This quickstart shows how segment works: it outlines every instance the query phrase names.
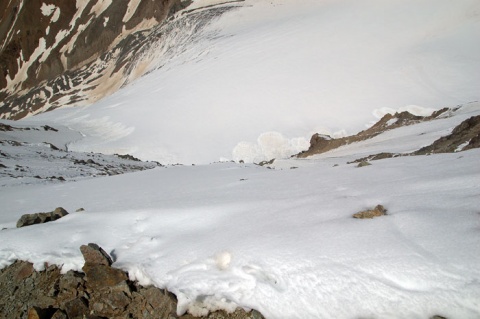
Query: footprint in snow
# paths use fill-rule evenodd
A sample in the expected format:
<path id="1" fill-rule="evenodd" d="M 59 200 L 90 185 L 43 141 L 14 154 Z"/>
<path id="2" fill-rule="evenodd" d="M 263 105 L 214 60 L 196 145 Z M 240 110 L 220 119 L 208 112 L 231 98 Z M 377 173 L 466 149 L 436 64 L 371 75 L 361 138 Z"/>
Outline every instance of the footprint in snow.
<path id="1" fill-rule="evenodd" d="M 278 291 L 284 291 L 285 289 L 277 276 L 262 269 L 261 267 L 253 265 L 246 265 L 248 266 L 243 266 L 242 269 L 246 274 L 250 275 L 256 279 L 257 281 L 268 285 Z"/>

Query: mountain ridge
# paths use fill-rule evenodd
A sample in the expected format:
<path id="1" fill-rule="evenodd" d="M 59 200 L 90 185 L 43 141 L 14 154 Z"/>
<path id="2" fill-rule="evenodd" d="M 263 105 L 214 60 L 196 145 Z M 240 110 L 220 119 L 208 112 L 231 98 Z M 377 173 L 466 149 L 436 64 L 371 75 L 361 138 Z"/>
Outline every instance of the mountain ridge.
<path id="1" fill-rule="evenodd" d="M 23 0 L 14 0 L 0 5 L 0 100 L 0 117 L 6 119 L 19 119 L 29 115 L 67 105 L 76 104 L 83 99 L 74 95 L 93 88 L 78 87 L 86 80 L 93 81 L 104 75 L 110 76 L 107 65 L 117 63 L 111 60 L 117 50 L 130 50 L 129 42 L 135 42 L 135 35 L 164 22 L 167 17 L 171 16 L 188 5 L 190 1 L 174 0 L 146 1 L 134 0 L 117 0 L 113 6 L 111 0 L 65 1 L 47 1 L 35 0 L 27 3 Z M 89 102 L 95 101 L 111 91 L 103 89 L 105 93 L 90 97 L 84 94 Z M 124 62 L 120 60 L 114 70 L 118 71 Z M 68 97 L 60 103 L 56 102 L 64 95 Z"/>

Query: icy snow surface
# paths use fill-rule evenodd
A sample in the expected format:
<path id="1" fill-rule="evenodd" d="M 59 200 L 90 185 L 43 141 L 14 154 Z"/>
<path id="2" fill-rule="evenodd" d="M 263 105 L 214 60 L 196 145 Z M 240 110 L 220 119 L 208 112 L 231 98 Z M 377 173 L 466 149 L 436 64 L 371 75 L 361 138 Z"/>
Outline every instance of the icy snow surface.
<path id="1" fill-rule="evenodd" d="M 160 59 L 156 63 L 163 66 L 147 75 L 112 95 L 88 107 L 57 110 L 38 117 L 39 121 L 60 122 L 84 133 L 87 137 L 71 145 L 72 150 L 102 152 L 125 152 L 140 158 L 164 163 L 208 163 L 224 159 L 255 161 L 288 156 L 305 149 L 312 134 L 317 133 L 339 136 L 356 133 L 386 112 L 408 109 L 420 114 L 444 107 L 478 100 L 480 77 L 480 4 L 479 0 L 367 1 L 340 0 L 336 1 L 247 0 L 243 2 L 231 2 L 236 8 L 217 18 L 194 39 L 186 43 L 173 43 L 172 47 L 178 46 L 178 54 L 168 61 Z M 194 1 L 196 8 L 222 1 Z M 115 134 L 104 135 L 105 130 Z"/>
<path id="2" fill-rule="evenodd" d="M 380 152 L 407 153 L 428 145 L 470 116 L 480 114 L 480 103 L 470 103 L 445 118 L 402 128 L 307 159 L 286 159 L 274 161 L 271 169 L 250 164 L 223 163 L 177 166 L 109 177 L 54 184 L 18 185 L 0 188 L 0 248 L 0 268 L 18 259 L 29 260 L 40 270 L 45 262 L 63 265 L 63 272 L 84 265 L 78 246 L 95 241 L 115 258 L 114 266 L 128 271 L 132 279 L 166 288 L 175 293 L 179 301 L 178 313 L 202 314 L 218 308 L 231 309 L 237 305 L 258 310 L 268 318 L 429 318 L 436 314 L 451 318 L 480 318 L 480 149 L 427 156 L 400 157 L 375 161 L 362 169 L 346 162 Z M 329 133 L 337 136 L 354 133 L 388 111 L 408 109 L 423 115 L 437 108 L 478 100 L 480 78 L 479 1 L 470 0 L 313 1 L 247 0 L 215 21 L 173 59 L 117 93 L 88 107 L 60 109 L 24 120 L 19 125 L 47 124 L 72 133 L 71 140 L 58 140 L 70 150 L 128 154 L 165 163 L 207 163 L 224 159 L 255 161 L 288 155 L 306 147 L 312 133 Z M 52 210 L 60 205 L 72 213 L 56 222 L 16 229 L 15 224 L 21 214 Z M 379 204 L 386 206 L 389 215 L 370 220 L 355 220 L 351 215 Z M 73 213 L 82 206 L 85 212 Z"/>
<path id="3" fill-rule="evenodd" d="M 96 242 L 115 258 L 114 266 L 127 270 L 133 280 L 167 288 L 179 298 L 178 314 L 187 311 L 199 315 L 219 308 L 232 309 L 236 306 L 257 309 L 268 318 L 428 318 L 437 313 L 450 318 L 478 318 L 480 314 L 480 174 L 480 149 L 448 154 L 402 157 L 373 161 L 371 166 L 360 168 L 346 162 L 365 155 L 383 151 L 405 152 L 417 149 L 450 132 L 452 128 L 470 116 L 480 114 L 480 103 L 471 103 L 454 112 L 451 117 L 401 128 L 309 159 L 275 161 L 270 169 L 250 164 L 220 163 L 196 166 L 176 166 L 104 178 L 52 185 L 27 185 L 1 188 L 0 227 L 6 227 L 0 234 L 0 268 L 18 259 L 31 261 L 40 270 L 45 262 L 63 265 L 64 272 L 70 269 L 80 270 L 83 264 L 79 245 Z M 22 214 L 50 210 L 60 205 L 72 213 L 81 206 L 87 211 L 71 214 L 55 222 L 16 229 L 15 222 Z M 382 203 L 388 210 L 388 215 L 371 220 L 355 220 L 351 214 L 373 207 Z"/>

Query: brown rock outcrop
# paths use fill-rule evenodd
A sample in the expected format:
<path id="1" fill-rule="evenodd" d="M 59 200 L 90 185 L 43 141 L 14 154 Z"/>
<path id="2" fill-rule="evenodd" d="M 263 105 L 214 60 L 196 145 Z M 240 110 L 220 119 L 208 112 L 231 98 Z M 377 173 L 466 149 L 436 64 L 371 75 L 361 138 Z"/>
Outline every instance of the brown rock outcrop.
<path id="1" fill-rule="evenodd" d="M 462 122 L 453 129 L 451 133 L 438 139 L 428 146 L 422 148 L 411 155 L 421 155 L 439 153 L 448 153 L 476 148 L 480 147 L 480 114 L 469 118 Z"/>
<path id="2" fill-rule="evenodd" d="M 387 211 L 382 205 L 377 205 L 375 208 L 367 210 L 362 211 L 353 215 L 354 218 L 361 219 L 370 219 L 381 216 L 386 215 Z"/>
<path id="3" fill-rule="evenodd" d="M 204 26 L 221 14 L 234 8 L 234 4 L 209 7 L 205 10 L 196 10 L 186 14 L 167 19 L 172 14 L 186 7 L 192 1 L 188 0 L 167 0 L 147 1 L 125 0 L 106 1 L 88 0 L 78 2 L 78 9 L 75 1 L 38 1 L 14 0 L 0 3 L 0 118 L 15 120 L 31 115 L 49 111 L 62 106 L 88 105 L 114 92 L 154 68 L 160 68 L 163 62 L 184 51 L 185 46 L 195 40 Z"/>
<path id="4" fill-rule="evenodd" d="M 355 135 L 339 138 L 333 138 L 327 135 L 315 134 L 311 137 L 309 149 L 296 155 L 296 157 L 303 158 L 317 154 L 320 154 L 337 148 L 341 146 L 369 139 L 374 137 L 386 131 L 401 127 L 435 119 L 449 110 L 448 108 L 443 108 L 443 109 L 436 111 L 429 116 L 416 116 L 408 112 L 404 112 L 384 115 L 378 122 L 371 127 Z"/>
<path id="5" fill-rule="evenodd" d="M 82 2 L 66 1 L 15 0 L 1 2 L 0 10 L 0 89 L 7 88 L 8 82 L 18 77 L 20 69 L 26 66 L 26 78 L 15 85 L 20 89 L 25 89 L 45 80 L 51 79 L 61 74 L 67 70 L 82 66 L 110 49 L 112 45 L 119 41 L 118 37 L 127 30 L 134 32 L 142 29 L 142 23 L 151 19 L 161 22 L 173 8 L 182 8 L 180 0 L 140 1 L 137 6 L 131 4 L 131 0 L 116 0 L 114 5 L 100 6 L 98 1 L 92 0 Z M 50 50 L 48 55 L 37 57 L 41 48 Z"/>
<path id="6" fill-rule="evenodd" d="M 16 226 L 17 228 L 34 225 L 35 224 L 39 224 L 54 221 L 68 215 L 67 211 L 61 207 L 57 207 L 54 211 L 50 212 L 42 213 L 26 214 L 22 215 L 20 219 L 17 222 Z"/>
<path id="7" fill-rule="evenodd" d="M 85 259 L 84 273 L 72 271 L 62 274 L 57 266 L 46 266 L 45 270 L 36 272 L 31 263 L 18 261 L 0 271 L 0 319 L 20 318 L 39 319 L 128 318 L 157 319 L 196 318 L 188 314 L 181 316 L 176 315 L 177 302 L 176 297 L 168 291 L 151 286 L 142 288 L 138 283 L 130 281 L 127 274 L 119 269 L 111 268 L 112 260 L 104 250 L 95 244 L 89 244 L 81 247 L 81 251 Z M 233 314 L 222 311 L 215 312 L 201 318 L 216 319 L 263 319 L 262 315 L 255 311 L 247 312 L 238 308 Z"/>
<path id="8" fill-rule="evenodd" d="M 463 121 L 453 129 L 451 133 L 438 139 L 431 144 L 411 153 L 396 154 L 392 153 L 379 153 L 360 158 L 348 163 L 359 163 L 402 156 L 426 155 L 440 153 L 450 153 L 464 151 L 475 148 L 480 148 L 480 115 L 477 116 L 473 116 Z"/>
<path id="9" fill-rule="evenodd" d="M 368 129 L 352 136 L 336 139 L 326 135 L 314 134 L 311 139 L 309 149 L 296 155 L 296 157 L 303 158 L 335 149 L 341 146 L 361 141 L 372 138 L 386 131 L 404 126 L 432 120 L 450 115 L 459 108 L 452 109 L 444 108 L 434 112 L 431 115 L 426 117 L 415 116 L 407 112 L 397 113 L 393 115 L 387 114 L 378 122 Z M 382 153 L 374 154 L 354 160 L 347 164 L 358 163 L 358 167 L 368 165 L 370 161 L 403 156 L 424 155 L 439 153 L 449 153 L 468 150 L 475 148 L 480 148 L 480 114 L 469 118 L 463 121 L 452 129 L 451 133 L 438 139 L 431 144 L 413 152 L 407 153 Z"/>

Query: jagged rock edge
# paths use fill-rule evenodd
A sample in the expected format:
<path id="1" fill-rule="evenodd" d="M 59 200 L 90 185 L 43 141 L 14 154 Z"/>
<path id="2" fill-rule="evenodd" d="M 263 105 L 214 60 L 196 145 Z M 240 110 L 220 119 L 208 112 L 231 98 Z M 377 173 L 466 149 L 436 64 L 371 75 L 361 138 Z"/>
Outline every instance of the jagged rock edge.
<path id="1" fill-rule="evenodd" d="M 71 270 L 61 275 L 61 267 L 45 264 L 45 269 L 41 271 L 36 271 L 30 262 L 16 260 L 8 266 L 0 270 L 0 288 L 3 293 L 0 297 L 0 318 L 22 318 L 31 313 L 41 319 L 60 318 L 80 318 L 86 315 L 98 318 L 112 317 L 119 318 L 164 318 L 172 319 L 176 318 L 189 319 L 195 318 L 216 319 L 259 319 L 264 318 L 258 311 L 252 310 L 248 312 L 241 308 L 237 308 L 234 313 L 228 313 L 222 310 L 212 312 L 205 316 L 195 317 L 189 314 L 177 315 L 177 297 L 169 291 L 151 286 L 143 287 L 138 282 L 129 280 L 128 273 L 110 266 L 112 261 L 109 255 L 96 244 L 90 244 L 80 247 L 85 259 L 84 273 Z"/>
<path id="2" fill-rule="evenodd" d="M 408 112 L 404 112 L 392 114 L 387 114 L 369 129 L 362 131 L 355 135 L 336 139 L 329 136 L 318 134 L 314 134 L 311 139 L 309 149 L 291 157 L 304 158 L 333 150 L 342 146 L 370 139 L 387 131 L 401 127 L 453 116 L 451 115 L 461 107 L 454 108 L 443 108 L 433 113 L 429 116 L 416 116 Z M 428 155 L 438 153 L 448 153 L 457 152 L 480 147 L 480 115 L 469 117 L 453 128 L 452 133 L 441 137 L 431 144 L 420 149 L 409 153 L 392 153 L 384 152 L 363 157 L 346 163 L 348 164 L 357 163 L 367 163 L 371 161 L 403 156 Z M 396 122 L 392 125 L 386 125 L 391 119 L 402 119 L 399 123 Z M 463 133 L 464 137 L 460 142 L 453 137 Z M 460 144 L 469 142 L 461 150 L 456 150 Z M 437 146 L 442 143 L 447 144 L 442 147 Z"/>

